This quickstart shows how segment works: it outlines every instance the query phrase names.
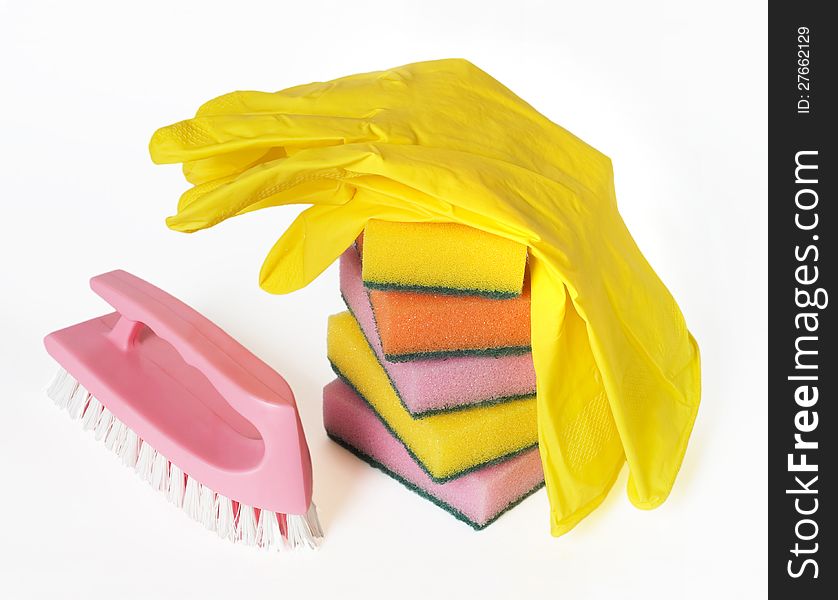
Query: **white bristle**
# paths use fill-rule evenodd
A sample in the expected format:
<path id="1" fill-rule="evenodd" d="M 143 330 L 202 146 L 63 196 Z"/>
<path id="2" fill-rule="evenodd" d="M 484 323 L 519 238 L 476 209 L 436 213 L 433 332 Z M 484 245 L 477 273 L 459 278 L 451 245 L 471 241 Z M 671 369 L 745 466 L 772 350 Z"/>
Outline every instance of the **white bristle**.
<path id="1" fill-rule="evenodd" d="M 113 449 L 117 455 L 121 456 L 125 445 L 127 440 L 128 432 L 131 430 L 125 424 L 120 422 L 120 430 Z"/>
<path id="2" fill-rule="evenodd" d="M 217 493 L 216 498 L 214 511 L 216 515 L 215 531 L 220 537 L 231 540 L 235 538 L 235 515 L 234 515 L 232 502 L 229 498 Z"/>
<path id="3" fill-rule="evenodd" d="M 97 441 L 100 441 L 106 438 L 113 422 L 113 416 L 107 408 L 103 408 L 95 426 L 94 432 L 94 436 Z"/>
<path id="4" fill-rule="evenodd" d="M 124 465 L 130 468 L 135 468 L 138 458 L 140 440 L 135 432 L 126 426 L 125 428 L 126 432 L 125 438 L 121 450 L 120 456 Z"/>
<path id="5" fill-rule="evenodd" d="M 255 541 L 258 546 L 269 550 L 278 549 L 285 545 L 279 526 L 276 513 L 266 510 L 261 510 L 255 536 Z"/>
<path id="6" fill-rule="evenodd" d="M 305 547 L 313 549 L 317 547 L 317 538 L 322 536 L 315 535 L 314 530 L 313 523 L 309 521 L 308 515 L 289 515 L 286 516 L 287 530 L 287 539 L 288 545 L 292 548 L 298 548 Z"/>
<path id="7" fill-rule="evenodd" d="M 158 491 L 167 492 L 169 483 L 169 476 L 168 472 L 169 468 L 169 461 L 161 453 L 157 452 L 154 458 L 152 469 L 152 474 L 151 483 L 153 488 Z"/>
<path id="8" fill-rule="evenodd" d="M 77 381 L 65 371 L 61 370 L 54 380 L 48 391 L 49 396 L 59 408 L 66 409 L 70 400 L 73 396 L 78 385 Z"/>
<path id="9" fill-rule="evenodd" d="M 301 547 L 315 547 L 322 533 L 313 502 L 306 515 L 286 515 L 287 535 L 283 536 L 277 513 L 267 510 L 258 510 L 251 506 L 235 502 L 228 497 L 218 494 L 192 477 L 185 475 L 181 469 L 147 443 L 139 438 L 138 434 L 115 417 L 99 400 L 94 397 L 67 372 L 61 368 L 50 385 L 46 393 L 60 408 L 65 409 L 74 420 L 80 419 L 84 430 L 92 430 L 96 440 L 103 441 L 107 447 L 118 455 L 123 463 L 131 468 L 155 489 L 166 493 L 169 500 L 186 511 L 188 515 L 223 538 L 266 549 L 279 549 Z"/>
<path id="10" fill-rule="evenodd" d="M 46 391 L 47 396 L 51 399 L 53 399 L 65 380 L 69 375 L 63 368 L 59 368 L 49 386 Z"/>
<path id="11" fill-rule="evenodd" d="M 114 417 L 110 430 L 105 439 L 105 443 L 106 447 L 118 455 L 120 454 L 127 432 L 127 426 Z"/>
<path id="12" fill-rule="evenodd" d="M 313 501 L 312 501 L 305 517 L 309 525 L 311 531 L 315 538 L 322 539 L 323 537 L 323 531 L 320 522 L 316 506 Z"/>
<path id="13" fill-rule="evenodd" d="M 200 508 L 200 520 L 207 529 L 214 530 L 216 521 L 216 508 L 215 493 L 209 487 L 201 485 Z"/>
<path id="14" fill-rule="evenodd" d="M 152 480 L 152 466 L 157 452 L 145 441 L 140 441 L 141 445 L 135 470 L 141 479 L 150 483 Z"/>
<path id="15" fill-rule="evenodd" d="M 254 507 L 246 505 L 240 505 L 236 533 L 236 539 L 247 545 L 255 545 L 256 537 L 256 519 Z"/>
<path id="16" fill-rule="evenodd" d="M 82 415 L 84 410 L 87 405 L 89 394 L 85 388 L 78 383 L 67 405 L 67 410 L 70 416 L 74 420 L 79 419 Z"/>
<path id="17" fill-rule="evenodd" d="M 183 508 L 190 517 L 196 520 L 199 520 L 201 516 L 201 507 L 200 509 L 201 493 L 200 484 L 197 480 L 190 476 L 186 484 L 186 490 L 183 504 Z"/>
<path id="18" fill-rule="evenodd" d="M 115 445 L 117 439 L 120 435 L 121 426 L 121 422 L 111 415 L 111 425 L 104 439 L 104 443 L 108 449 L 112 450 Z"/>
<path id="19" fill-rule="evenodd" d="M 170 462 L 170 469 L 168 495 L 169 501 L 179 508 L 183 506 L 184 498 L 184 474 L 182 470 L 173 463 Z"/>
<path id="20" fill-rule="evenodd" d="M 84 430 L 89 431 L 95 429 L 97 423 L 102 411 L 103 407 L 99 401 L 94 397 L 90 396 L 87 407 L 82 418 L 82 426 Z"/>
<path id="21" fill-rule="evenodd" d="M 66 408 L 66 403 L 74 390 L 77 383 L 65 370 L 60 368 L 47 390 L 48 397 L 53 400 L 55 404 L 62 408 Z"/>

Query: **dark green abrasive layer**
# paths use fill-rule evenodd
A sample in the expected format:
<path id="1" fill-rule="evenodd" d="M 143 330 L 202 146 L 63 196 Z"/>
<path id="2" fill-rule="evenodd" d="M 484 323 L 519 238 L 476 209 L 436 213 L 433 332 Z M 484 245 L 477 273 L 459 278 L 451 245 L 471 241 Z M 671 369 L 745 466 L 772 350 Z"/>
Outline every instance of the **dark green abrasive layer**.
<path id="1" fill-rule="evenodd" d="M 472 289 L 429 286 L 424 286 L 401 284 L 390 282 L 382 282 L 363 280 L 364 286 L 370 289 L 385 291 L 397 291 L 459 296 L 480 296 L 498 300 L 515 298 L 521 295 L 521 290 L 513 292 L 498 290 Z"/>
<path id="2" fill-rule="evenodd" d="M 481 530 L 493 523 L 504 514 L 515 507 L 528 497 L 544 486 L 543 481 L 509 504 L 485 523 L 476 523 L 463 514 L 458 510 L 392 471 L 372 457 L 359 450 L 347 442 L 327 431 L 328 437 L 333 441 L 363 461 L 386 474 L 422 497 L 428 500 L 476 530 Z"/>
<path id="3" fill-rule="evenodd" d="M 531 351 L 531 346 L 512 346 L 510 347 L 484 348 L 478 349 L 463 349 L 439 351 L 423 351 L 400 354 L 385 354 L 386 361 L 395 362 L 408 362 L 416 360 L 422 360 L 452 358 L 474 356 L 484 356 L 497 358 L 506 356 L 523 354 Z"/>

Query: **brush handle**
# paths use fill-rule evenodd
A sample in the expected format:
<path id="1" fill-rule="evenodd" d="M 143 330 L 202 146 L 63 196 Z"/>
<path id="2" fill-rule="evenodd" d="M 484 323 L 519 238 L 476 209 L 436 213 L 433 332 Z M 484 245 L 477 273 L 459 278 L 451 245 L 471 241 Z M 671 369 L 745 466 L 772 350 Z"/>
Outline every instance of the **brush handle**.
<path id="1" fill-rule="evenodd" d="M 282 377 L 217 326 L 189 306 L 155 286 L 125 271 L 117 270 L 91 278 L 90 287 L 121 315 L 110 337 L 121 350 L 128 351 L 143 325 L 173 346 L 185 361 L 200 370 L 240 413 L 246 415 L 252 412 L 251 400 L 267 405 L 294 405 L 294 396 L 286 381 Z"/>
<path id="2" fill-rule="evenodd" d="M 310 456 L 293 394 L 284 378 L 198 312 L 162 290 L 125 271 L 117 270 L 91 278 L 91 288 L 118 312 L 49 334 L 45 341 L 48 351 L 118 418 L 181 469 L 218 493 L 249 505 L 287 514 L 307 514 L 312 489 Z M 154 336 L 138 335 L 147 327 Z"/>
<path id="3" fill-rule="evenodd" d="M 49 333 L 44 340 L 47 351 L 72 377 L 119 421 L 180 470 L 216 493 L 246 505 L 289 515 L 306 515 L 311 503 L 312 481 L 310 455 L 293 395 L 283 378 L 206 318 L 165 292 L 124 271 L 115 271 L 92 278 L 90 287 L 118 311 Z"/>

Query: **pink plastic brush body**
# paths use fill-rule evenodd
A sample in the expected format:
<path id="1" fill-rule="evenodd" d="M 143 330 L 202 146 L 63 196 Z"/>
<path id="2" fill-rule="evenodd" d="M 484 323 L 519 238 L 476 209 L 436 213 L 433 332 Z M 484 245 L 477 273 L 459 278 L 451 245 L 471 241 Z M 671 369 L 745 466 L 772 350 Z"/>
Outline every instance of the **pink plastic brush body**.
<path id="1" fill-rule="evenodd" d="M 218 493 L 245 504 L 280 513 L 305 515 L 311 502 L 312 482 L 310 456 L 292 392 L 284 378 L 200 314 L 167 293 L 124 271 L 118 270 L 92 278 L 90 287 L 117 311 L 52 333 L 45 338 L 46 349 L 70 374 L 120 420 L 187 474 Z"/>

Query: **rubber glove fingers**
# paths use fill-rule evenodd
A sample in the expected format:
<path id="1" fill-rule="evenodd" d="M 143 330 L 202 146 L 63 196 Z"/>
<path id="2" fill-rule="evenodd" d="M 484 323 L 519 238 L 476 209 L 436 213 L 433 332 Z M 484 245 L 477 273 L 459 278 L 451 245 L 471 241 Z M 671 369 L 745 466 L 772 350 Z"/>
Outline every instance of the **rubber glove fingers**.
<path id="1" fill-rule="evenodd" d="M 370 94 L 376 93 L 378 97 L 377 108 L 396 105 L 396 101 L 403 99 L 393 97 L 393 103 L 387 103 L 381 93 L 397 91 L 391 86 L 381 85 L 392 77 L 391 70 L 385 70 L 352 75 L 325 82 L 312 82 L 273 92 L 249 91 L 234 91 L 207 101 L 198 108 L 195 116 L 207 116 L 227 114 L 271 113 L 282 112 L 317 115 L 334 115 L 363 117 L 370 112 Z"/>
<path id="2" fill-rule="evenodd" d="M 149 147 L 152 159 L 157 164 L 184 162 L 203 159 L 216 155 L 257 148 L 264 151 L 278 147 L 295 149 L 337 145 L 377 139 L 381 132 L 372 126 L 366 119 L 342 118 L 327 116 L 284 114 L 273 113 L 248 115 L 224 115 L 195 118 L 175 123 L 157 130 L 152 137 Z"/>
<path id="3" fill-rule="evenodd" d="M 301 212 L 275 244 L 266 257 L 260 272 L 260 286 L 270 293 L 285 294 L 306 286 L 328 267 L 347 248 L 352 244 L 364 228 L 365 222 L 356 206 L 338 205 L 315 205 Z"/>
<path id="4" fill-rule="evenodd" d="M 228 218 L 265 207 L 301 203 L 344 204 L 347 199 L 345 195 L 334 194 L 341 189 L 341 181 L 353 175 L 346 170 L 369 153 L 367 149 L 347 147 L 313 149 L 300 152 L 292 156 L 258 164 L 241 173 L 217 179 L 195 186 L 183 194 L 178 204 L 178 213 L 166 219 L 168 226 L 179 231 L 189 231 L 212 226 Z"/>
<path id="5" fill-rule="evenodd" d="M 230 178 L 240 174 L 249 169 L 266 162 L 288 157 L 285 147 L 267 148 L 254 147 L 229 153 L 212 155 L 203 159 L 184 162 L 182 171 L 186 180 L 193 185 L 200 185 L 218 179 Z"/>
<path id="6" fill-rule="evenodd" d="M 562 281 L 537 253 L 529 259 L 532 290 L 532 340 L 533 356 L 538 377 L 538 417 L 539 439 L 554 442 L 540 445 L 541 458 L 551 506 L 550 521 L 552 535 L 564 535 L 603 501 L 612 487 L 625 461 L 622 445 L 596 363 L 589 347 L 586 324 L 578 315 Z"/>

